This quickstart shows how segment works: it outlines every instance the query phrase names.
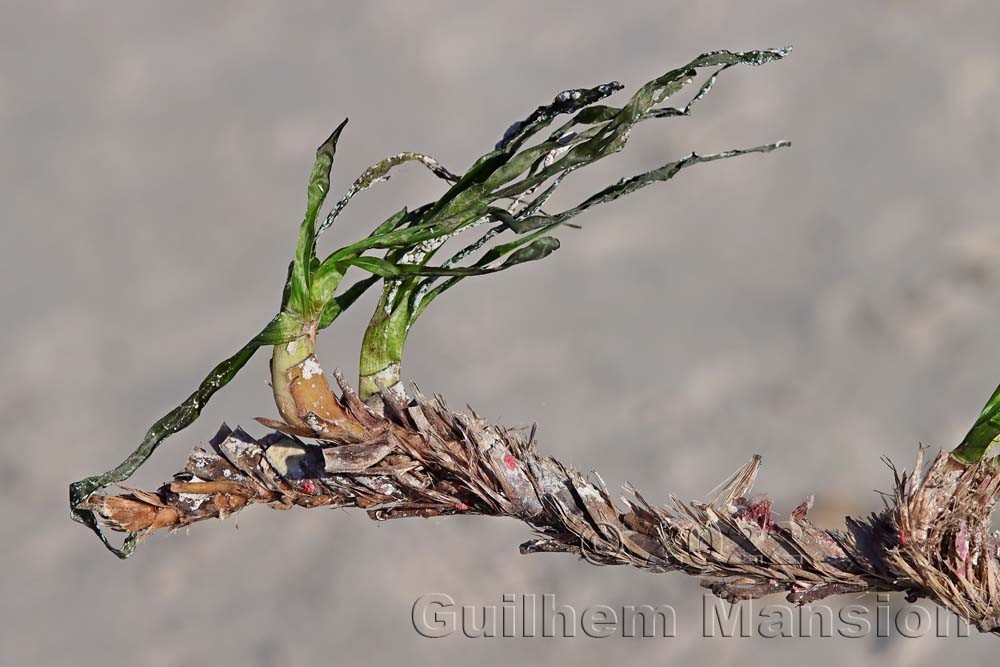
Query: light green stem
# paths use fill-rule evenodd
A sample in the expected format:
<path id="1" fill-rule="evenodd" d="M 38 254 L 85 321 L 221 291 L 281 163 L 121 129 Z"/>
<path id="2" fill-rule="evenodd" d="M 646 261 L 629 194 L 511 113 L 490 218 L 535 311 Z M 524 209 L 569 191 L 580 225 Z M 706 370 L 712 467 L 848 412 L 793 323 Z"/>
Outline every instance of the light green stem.
<path id="1" fill-rule="evenodd" d="M 281 416 L 288 424 L 300 426 L 303 424 L 290 392 L 289 371 L 296 365 L 301 363 L 315 352 L 315 334 L 307 333 L 284 344 L 274 345 L 271 362 L 271 377 L 273 394 L 276 406 Z"/>
<path id="2" fill-rule="evenodd" d="M 379 393 L 379 382 L 386 388 L 391 388 L 399 384 L 403 349 L 411 321 L 409 299 L 404 299 L 394 306 L 391 300 L 395 291 L 392 281 L 387 281 L 382 296 L 363 337 L 359 373 L 359 395 L 364 400 Z M 401 285 L 399 291 L 406 294 Z"/>

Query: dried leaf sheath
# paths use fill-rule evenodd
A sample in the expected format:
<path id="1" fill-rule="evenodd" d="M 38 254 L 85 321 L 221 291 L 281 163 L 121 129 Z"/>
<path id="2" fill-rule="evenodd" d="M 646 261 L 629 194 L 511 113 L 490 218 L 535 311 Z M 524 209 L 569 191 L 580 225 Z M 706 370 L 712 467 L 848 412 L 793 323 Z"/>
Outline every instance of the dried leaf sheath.
<path id="1" fill-rule="evenodd" d="M 702 582 L 716 594 L 733 601 L 784 591 L 791 602 L 808 603 L 832 594 L 867 591 L 906 591 L 913 597 L 928 597 L 974 623 L 983 631 L 1000 634 L 1000 538 L 990 531 L 990 514 L 1000 493 L 1000 470 L 988 463 L 965 466 L 940 453 L 923 473 L 923 450 L 919 452 L 914 473 L 896 473 L 894 500 L 884 512 L 864 519 L 848 519 L 845 531 L 819 529 L 808 518 L 812 497 L 791 512 L 788 521 L 776 521 L 769 499 L 748 499 L 761 462 L 758 456 L 739 470 L 710 502 L 673 500 L 672 507 L 655 506 L 632 488 L 619 507 L 597 475 L 586 476 L 552 458 L 538 454 L 534 440 L 490 424 L 473 414 L 452 413 L 440 398 L 409 400 L 383 390 L 377 410 L 367 407 L 337 373 L 342 395 L 336 399 L 352 423 L 344 429 L 364 436 L 361 443 L 311 445 L 296 438 L 302 429 L 268 421 L 286 431 L 259 438 L 223 427 L 207 448 L 191 452 L 184 471 L 154 493 L 132 490 L 117 496 L 93 496 L 87 503 L 110 528 L 143 534 L 162 528 L 177 528 L 205 519 L 225 517 L 249 505 L 360 507 L 376 520 L 461 513 L 513 517 L 528 523 L 540 536 L 520 546 L 523 553 L 560 551 L 580 554 L 597 564 L 626 564 L 655 572 L 682 571 L 707 578 Z"/>

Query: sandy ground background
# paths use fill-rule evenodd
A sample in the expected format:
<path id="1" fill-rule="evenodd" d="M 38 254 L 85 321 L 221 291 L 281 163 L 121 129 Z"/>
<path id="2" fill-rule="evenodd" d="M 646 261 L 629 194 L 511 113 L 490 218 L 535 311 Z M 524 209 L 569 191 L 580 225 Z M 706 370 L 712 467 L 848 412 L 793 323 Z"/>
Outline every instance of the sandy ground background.
<path id="1" fill-rule="evenodd" d="M 515 545 L 530 535 L 516 523 L 469 518 L 373 524 L 357 512 L 254 510 L 228 521 L 152 538 L 127 562 L 118 562 L 67 515 L 66 484 L 120 461 L 152 421 L 189 393 L 208 368 L 242 344 L 273 312 L 293 245 L 313 149 L 344 116 L 350 116 L 333 175 L 337 193 L 366 165 L 398 150 L 426 150 L 458 171 L 491 146 L 508 125 L 563 89 L 621 79 L 630 89 L 705 50 L 796 45 L 792 58 L 766 67 L 730 70 L 693 118 L 645 123 L 623 154 L 566 181 L 560 202 L 570 204 L 602 185 L 681 155 L 791 138 L 793 149 L 700 167 L 581 219 L 584 230 L 563 232 L 563 249 L 547 261 L 457 288 L 418 323 L 408 347 L 407 377 L 508 425 L 539 421 L 542 448 L 582 469 L 597 468 L 613 488 L 629 480 L 652 498 L 699 497 L 756 451 L 766 459 L 760 483 L 785 511 L 815 492 L 819 521 L 834 526 L 844 513 L 876 510 L 891 478 L 879 456 L 909 465 L 918 443 L 948 448 L 960 438 L 1000 377 L 1000 230 L 999 7 L 993 3 L 870 0 L 863 2 L 735 2 L 5 3 L 0 12 L 0 190 L 2 261 L 0 520 L 3 526 L 0 661 L 3 665 L 436 664 L 737 662 L 918 665 L 995 659 L 996 638 L 702 639 L 702 591 L 692 578 L 595 568 L 565 556 L 518 557 Z M 548 593 L 575 607 L 669 604 L 678 612 L 677 637 L 670 639 L 424 639 L 411 628 L 411 605 L 428 593 L 449 593 L 459 604 L 500 605 L 502 594 Z M 194 427 L 169 442 L 134 481 L 154 487 L 224 420 L 250 426 L 255 415 L 273 415 L 262 354 Z M 414 167 L 356 201 L 323 247 L 353 238 L 405 203 L 418 204 L 441 193 L 438 182 Z M 321 358 L 352 374 L 371 297 L 321 339 Z M 833 604 L 875 604 L 872 598 L 843 597 Z"/>

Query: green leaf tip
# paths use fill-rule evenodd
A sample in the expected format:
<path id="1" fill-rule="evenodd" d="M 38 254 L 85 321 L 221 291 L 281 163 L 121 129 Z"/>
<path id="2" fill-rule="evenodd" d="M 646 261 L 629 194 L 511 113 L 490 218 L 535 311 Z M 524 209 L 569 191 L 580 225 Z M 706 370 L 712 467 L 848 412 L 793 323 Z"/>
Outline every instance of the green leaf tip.
<path id="1" fill-rule="evenodd" d="M 951 452 L 952 456 L 959 461 L 966 464 L 973 464 L 991 456 L 996 450 L 997 445 L 1000 440 L 1000 386 L 998 386 L 984 407 L 976 421 L 961 443 Z"/>
<path id="2" fill-rule="evenodd" d="M 300 230 L 292 269 L 287 309 L 306 320 L 318 316 L 312 300 L 311 287 L 314 269 L 316 233 L 316 223 L 320 209 L 328 193 L 330 186 L 330 176 L 339 138 L 349 119 L 345 119 L 317 149 L 314 165 L 309 180 L 307 192 L 307 208 Z"/>

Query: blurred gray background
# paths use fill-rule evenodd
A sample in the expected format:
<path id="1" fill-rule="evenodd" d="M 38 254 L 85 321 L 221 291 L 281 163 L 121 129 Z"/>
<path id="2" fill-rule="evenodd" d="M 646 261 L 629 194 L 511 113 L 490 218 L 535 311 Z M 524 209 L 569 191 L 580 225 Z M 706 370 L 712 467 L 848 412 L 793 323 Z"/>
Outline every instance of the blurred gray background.
<path id="1" fill-rule="evenodd" d="M 781 512 L 816 492 L 818 521 L 833 527 L 845 513 L 877 510 L 892 478 L 879 456 L 910 466 L 918 443 L 947 448 L 959 440 L 1000 377 L 1000 239 L 999 8 L 995 3 L 867 0 L 863 2 L 729 2 L 5 3 L 0 12 L 0 176 L 3 294 L 0 491 L 4 535 L 0 663 L 7 665 L 387 664 L 642 663 L 674 661 L 924 665 L 950 658 L 993 660 L 998 639 L 702 639 L 702 590 L 693 578 L 590 566 L 563 555 L 519 557 L 516 546 L 530 534 L 516 522 L 471 518 L 371 523 L 360 512 L 253 509 L 233 519 L 149 539 L 130 561 L 119 562 L 67 516 L 66 484 L 116 463 L 133 449 L 148 425 L 188 394 L 211 366 L 240 346 L 273 313 L 293 248 L 314 148 L 344 116 L 350 116 L 333 171 L 337 194 L 367 165 L 397 150 L 424 150 L 459 171 L 492 146 L 507 126 L 564 89 L 621 79 L 629 90 L 708 49 L 796 46 L 790 59 L 764 67 L 730 69 L 692 117 L 644 123 L 623 153 L 567 180 L 559 202 L 572 204 L 604 184 L 688 153 L 792 139 L 792 149 L 707 165 L 580 218 L 584 230 L 564 230 L 559 254 L 495 278 L 469 280 L 428 311 L 410 336 L 406 377 L 510 426 L 538 421 L 542 449 L 582 469 L 598 468 L 612 488 L 629 480 L 655 501 L 701 496 L 756 451 L 765 457 L 758 488 L 772 493 Z M 415 598 L 445 592 L 462 604 L 499 604 L 503 593 L 551 593 L 571 605 L 671 604 L 679 615 L 675 639 L 423 639 L 410 626 Z M 262 353 L 191 429 L 169 441 L 133 482 L 152 488 L 179 467 L 189 447 L 209 438 L 221 421 L 251 426 L 256 415 L 273 416 Z M 412 166 L 354 202 L 322 247 L 349 241 L 404 204 L 416 205 L 441 194 L 440 182 Z M 320 338 L 321 359 L 354 375 L 361 332 L 375 294 Z M 871 604 L 871 598 L 844 597 L 831 602 Z"/>

